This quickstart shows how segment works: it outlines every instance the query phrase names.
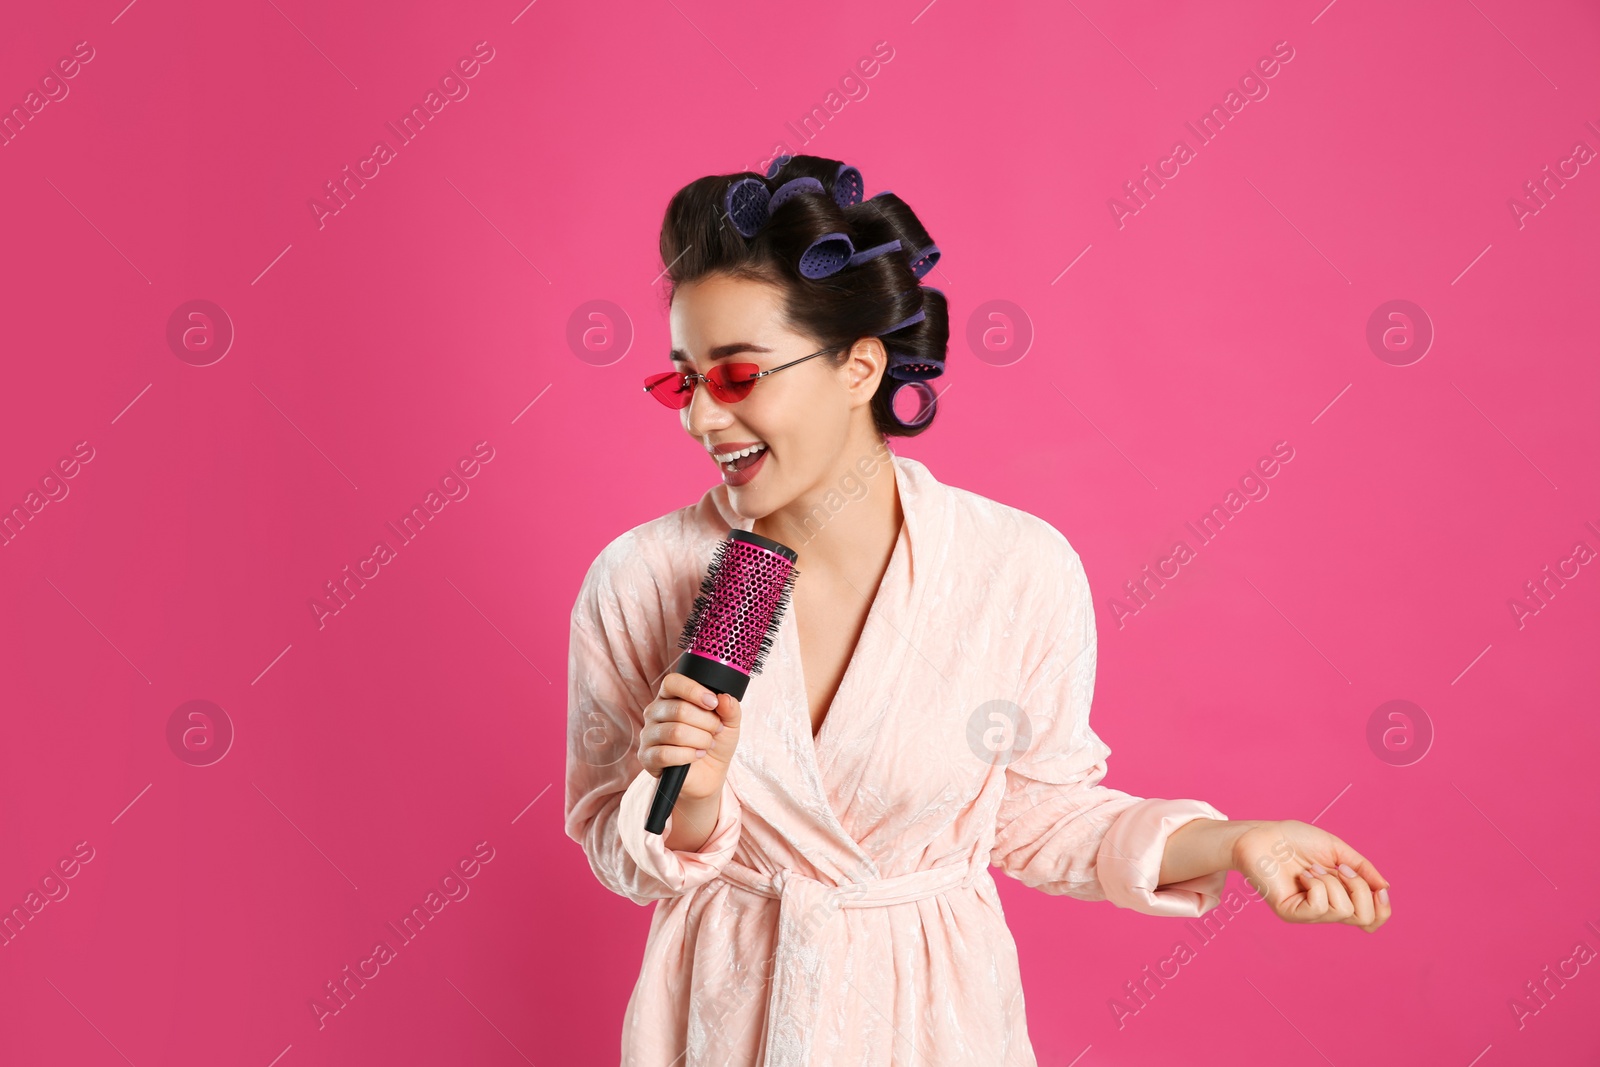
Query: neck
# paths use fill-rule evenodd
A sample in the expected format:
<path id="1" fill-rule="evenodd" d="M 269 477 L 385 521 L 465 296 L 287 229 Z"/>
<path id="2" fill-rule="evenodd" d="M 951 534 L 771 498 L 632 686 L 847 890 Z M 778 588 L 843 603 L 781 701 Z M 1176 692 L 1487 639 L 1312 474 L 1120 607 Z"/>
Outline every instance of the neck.
<path id="1" fill-rule="evenodd" d="M 834 468 L 809 490 L 784 507 L 754 522 L 752 530 L 791 546 L 799 556 L 797 567 L 813 566 L 834 574 L 858 573 L 864 560 L 878 561 L 889 558 L 904 520 L 891 453 L 875 433 L 870 440 L 843 449 Z"/>

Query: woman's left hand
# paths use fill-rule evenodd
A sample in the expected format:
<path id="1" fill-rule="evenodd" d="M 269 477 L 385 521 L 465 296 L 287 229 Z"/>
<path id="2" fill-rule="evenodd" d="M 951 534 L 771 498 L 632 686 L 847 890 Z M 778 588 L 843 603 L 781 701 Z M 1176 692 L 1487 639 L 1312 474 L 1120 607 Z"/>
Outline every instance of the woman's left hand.
<path id="1" fill-rule="evenodd" d="M 1295 820 L 1263 821 L 1238 836 L 1232 848 L 1233 865 L 1282 920 L 1299 923 L 1343 922 L 1373 933 L 1390 918 L 1389 883 L 1366 858 L 1336 836 L 1313 825 Z"/>

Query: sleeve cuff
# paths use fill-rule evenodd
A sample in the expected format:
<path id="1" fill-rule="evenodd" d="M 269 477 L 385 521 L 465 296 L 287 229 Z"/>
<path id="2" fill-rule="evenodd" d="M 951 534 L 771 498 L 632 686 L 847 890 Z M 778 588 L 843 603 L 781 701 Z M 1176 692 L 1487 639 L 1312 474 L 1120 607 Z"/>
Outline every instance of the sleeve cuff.
<path id="1" fill-rule="evenodd" d="M 724 782 L 718 821 L 710 836 L 698 851 L 668 849 L 664 843 L 673 828 L 676 812 L 668 816 L 662 834 L 648 833 L 645 827 L 658 779 L 642 768 L 623 794 L 618 811 L 619 833 L 623 847 L 642 871 L 663 883 L 673 895 L 681 894 L 713 878 L 730 859 L 740 837 L 740 803 L 729 782 Z"/>
<path id="2" fill-rule="evenodd" d="M 1144 799 L 1121 813 L 1106 835 L 1097 853 L 1096 866 L 1106 898 L 1117 906 L 1153 915 L 1196 917 L 1216 906 L 1225 888 L 1227 871 L 1222 870 L 1156 888 L 1166 841 L 1178 827 L 1197 818 L 1227 819 L 1223 813 L 1206 802 L 1188 799 L 1151 799 Z"/>

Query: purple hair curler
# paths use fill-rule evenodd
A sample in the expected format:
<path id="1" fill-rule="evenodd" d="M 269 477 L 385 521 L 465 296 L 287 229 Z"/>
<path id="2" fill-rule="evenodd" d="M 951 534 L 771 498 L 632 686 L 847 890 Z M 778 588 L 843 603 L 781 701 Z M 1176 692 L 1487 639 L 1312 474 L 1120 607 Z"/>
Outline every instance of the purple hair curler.
<path id="1" fill-rule="evenodd" d="M 801 274 L 813 280 L 828 277 L 847 266 L 855 266 L 888 252 L 900 250 L 901 244 L 898 239 L 858 252 L 847 235 L 840 233 L 831 233 L 816 238 L 801 256 L 798 265 Z"/>
<path id="2" fill-rule="evenodd" d="M 786 182 L 770 195 L 764 182 L 754 178 L 747 178 L 731 183 L 725 195 L 725 212 L 742 236 L 753 237 L 783 202 L 803 188 L 826 193 L 826 189 L 817 178 L 801 177 Z M 859 168 L 841 163 L 834 177 L 832 198 L 841 209 L 863 202 L 864 181 Z M 775 158 L 767 169 L 765 178 L 772 180 L 792 156 L 785 154 Z"/>
<path id="3" fill-rule="evenodd" d="M 828 192 L 818 179 L 807 176 L 791 179 L 770 193 L 762 179 L 746 178 L 730 183 L 724 198 L 724 213 L 743 237 L 752 238 L 767 224 L 772 214 L 785 202 L 802 191 Z M 814 240 L 801 255 L 798 266 L 801 275 L 814 280 L 828 277 L 847 266 L 854 266 L 890 251 L 905 251 L 899 239 L 858 252 L 846 233 L 828 233 Z M 841 162 L 833 179 L 832 198 L 841 209 L 863 203 L 864 181 L 858 168 Z M 936 265 L 942 254 L 936 244 L 931 243 L 923 249 L 910 251 L 907 264 L 919 280 Z M 767 179 L 772 180 L 792 156 L 785 154 L 774 159 L 765 172 Z M 893 192 L 887 189 L 874 194 L 873 199 Z"/>
<path id="4" fill-rule="evenodd" d="M 785 202 L 800 191 L 809 190 L 821 193 L 826 192 L 820 181 L 811 177 L 799 177 L 786 182 L 770 194 L 761 179 L 746 178 L 730 184 L 724 198 L 725 213 L 741 235 L 747 238 L 753 237 L 768 221 L 771 215 Z"/>
<path id="5" fill-rule="evenodd" d="M 783 203 L 802 190 L 814 191 L 818 193 L 826 193 L 825 189 L 820 181 L 811 177 L 798 177 L 783 184 L 774 192 L 767 206 L 768 217 L 778 209 Z"/>
<path id="6" fill-rule="evenodd" d="M 889 349 L 889 363 L 886 372 L 889 376 L 904 381 L 922 381 L 937 377 L 944 373 L 945 368 L 942 362 L 922 359 L 901 349 Z"/>
<path id="7" fill-rule="evenodd" d="M 914 428 L 925 424 L 934 416 L 938 396 L 924 380 L 917 380 L 904 380 L 892 393 L 889 400 L 890 412 L 898 422 L 909 428 Z M 900 390 L 910 388 L 921 396 L 923 402 L 918 414 L 911 420 L 902 419 L 894 410 L 894 403 Z"/>
<path id="8" fill-rule="evenodd" d="M 745 237 L 752 237 L 766 221 L 770 194 L 763 182 L 754 178 L 747 178 L 730 184 L 724 198 L 725 213 L 738 232 Z"/>
<path id="9" fill-rule="evenodd" d="M 760 672 L 790 600 L 796 572 L 797 553 L 786 545 L 746 530 L 733 529 L 716 547 L 678 644 L 684 650 L 673 669 L 717 693 L 727 693 L 742 701 L 751 676 Z M 664 767 L 647 818 L 646 831 L 661 835 L 690 768 L 688 763 Z"/>
<path id="10" fill-rule="evenodd" d="M 910 257 L 910 265 L 913 272 L 920 280 L 939 260 L 941 253 L 936 244 L 930 243 L 928 246 Z"/>
<path id="11" fill-rule="evenodd" d="M 833 187 L 833 198 L 842 209 L 862 202 L 864 190 L 864 182 L 860 171 L 856 167 L 841 163 L 835 175 Z"/>

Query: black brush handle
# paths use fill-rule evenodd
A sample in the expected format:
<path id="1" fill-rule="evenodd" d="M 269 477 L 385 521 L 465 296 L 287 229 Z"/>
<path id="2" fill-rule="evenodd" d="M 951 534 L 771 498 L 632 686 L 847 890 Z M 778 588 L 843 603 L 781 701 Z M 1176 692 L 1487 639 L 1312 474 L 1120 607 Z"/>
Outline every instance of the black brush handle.
<path id="1" fill-rule="evenodd" d="M 647 832 L 659 835 L 663 833 L 666 821 L 672 811 L 688 772 L 689 764 L 666 766 L 659 777 L 657 788 L 653 798 L 646 825 Z"/>
<path id="2" fill-rule="evenodd" d="M 673 671 L 682 674 L 718 694 L 729 693 L 737 700 L 742 700 L 748 686 L 749 676 L 722 664 L 686 651 L 679 658 Z M 673 809 L 689 770 L 690 762 L 666 767 L 659 776 L 646 824 L 646 831 L 659 835 L 664 832 L 666 822 Z"/>
<path id="3" fill-rule="evenodd" d="M 718 694 L 727 693 L 742 702 L 751 675 L 760 672 L 766 655 L 774 641 L 792 593 L 798 556 L 792 548 L 750 531 L 734 529 L 716 547 L 678 644 L 684 650 L 673 669 Z M 646 823 L 646 831 L 661 836 L 693 761 L 662 768 Z M 788 562 L 779 571 L 741 566 L 735 571 L 728 570 L 731 546 L 742 543 L 773 554 Z M 762 628 L 758 649 L 749 648 L 747 625 Z M 713 619 L 714 635 L 708 644 L 700 644 L 700 628 Z M 720 657 L 716 659 L 694 653 L 695 647 Z M 722 660 L 749 658 L 735 666 Z M 763 582 L 776 582 L 769 588 L 762 588 Z M 772 599 L 763 598 L 762 593 L 773 593 Z"/>

